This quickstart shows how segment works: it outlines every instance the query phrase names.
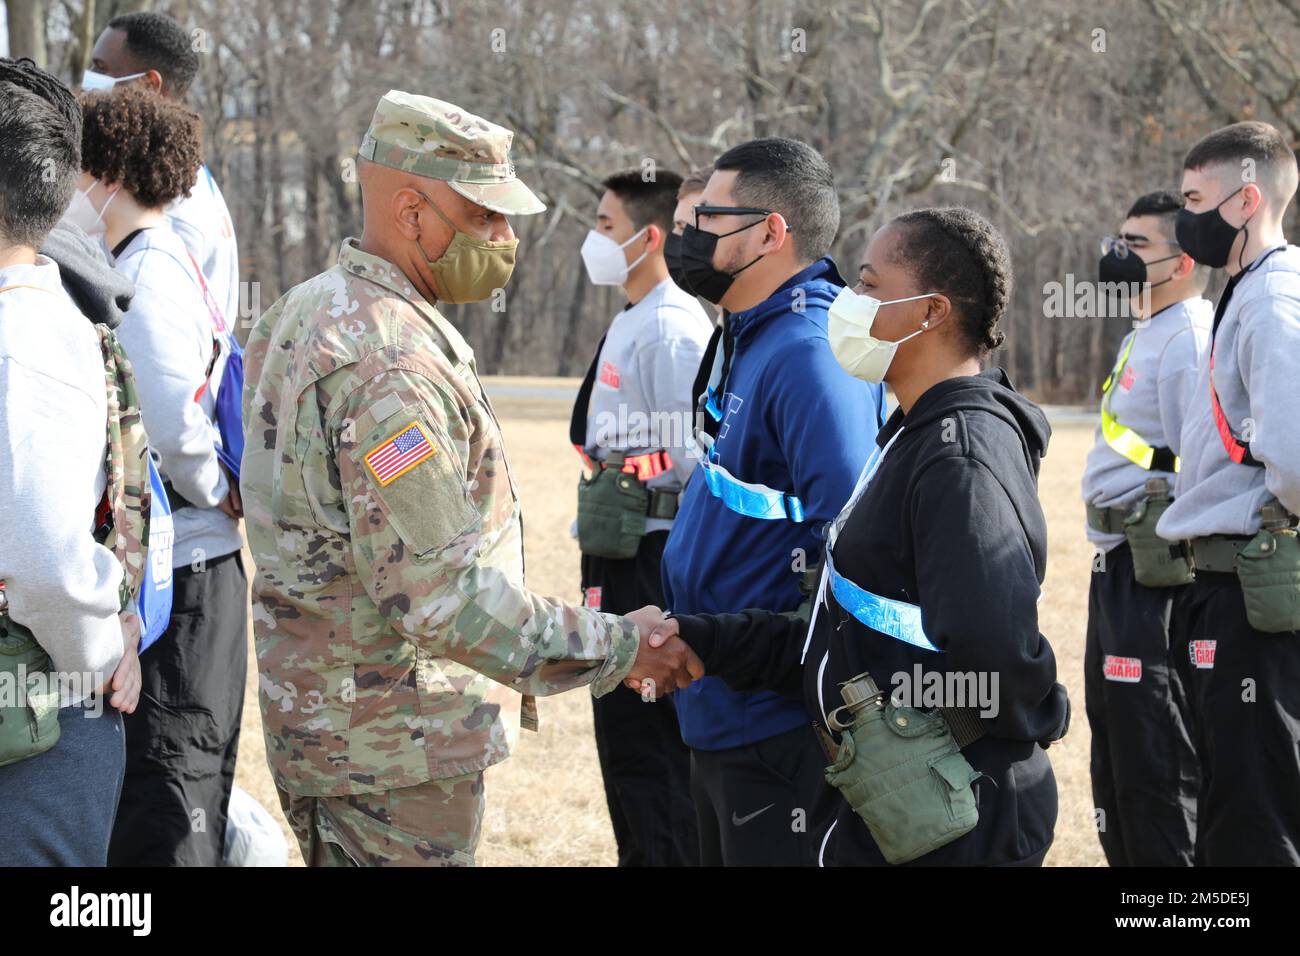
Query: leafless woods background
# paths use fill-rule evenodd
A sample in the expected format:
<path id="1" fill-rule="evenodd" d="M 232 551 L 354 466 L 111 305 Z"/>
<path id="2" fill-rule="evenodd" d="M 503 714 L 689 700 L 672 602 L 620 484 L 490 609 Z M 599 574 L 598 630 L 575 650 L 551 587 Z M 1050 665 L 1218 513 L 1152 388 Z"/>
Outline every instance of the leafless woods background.
<path id="1" fill-rule="evenodd" d="M 835 171 L 844 215 L 834 253 L 847 277 L 870 233 L 902 209 L 961 203 L 986 213 L 1009 237 L 1017 280 L 1006 345 L 996 358 L 1021 386 L 1043 400 L 1086 400 L 1095 394 L 1126 321 L 1046 317 L 1044 284 L 1095 278 L 1099 236 L 1115 229 L 1132 198 L 1157 187 L 1177 187 L 1181 156 L 1194 139 L 1217 126 L 1245 118 L 1267 119 L 1300 141 L 1300 0 L 805 0 L 493 0 L 182 0 L 156 3 L 83 0 L 7 0 L 10 54 L 32 56 L 71 83 L 78 80 L 95 37 L 112 14 L 150 7 L 172 13 L 189 29 L 204 66 L 189 99 L 206 122 L 207 159 L 231 206 L 240 244 L 247 314 L 331 263 L 340 237 L 360 232 L 360 204 L 351 160 L 378 97 L 392 87 L 434 95 L 513 128 L 517 168 L 550 205 L 546 214 L 516 220 L 522 254 L 502 312 L 484 304 L 449 309 L 490 373 L 580 375 L 600 332 L 621 303 L 616 292 L 589 285 L 577 254 L 607 172 L 648 163 L 681 171 L 710 163 L 724 148 L 759 135 L 803 138 L 824 152 Z"/>

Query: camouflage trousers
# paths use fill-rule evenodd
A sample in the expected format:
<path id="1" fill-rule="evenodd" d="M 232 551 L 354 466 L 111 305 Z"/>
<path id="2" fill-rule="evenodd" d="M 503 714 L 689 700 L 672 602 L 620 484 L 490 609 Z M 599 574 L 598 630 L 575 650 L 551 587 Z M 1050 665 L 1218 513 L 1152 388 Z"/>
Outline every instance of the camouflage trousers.
<path id="1" fill-rule="evenodd" d="M 339 797 L 298 796 L 276 786 L 281 806 L 299 844 L 307 866 L 473 866 L 484 814 L 484 784 L 482 771 L 394 790 Z"/>

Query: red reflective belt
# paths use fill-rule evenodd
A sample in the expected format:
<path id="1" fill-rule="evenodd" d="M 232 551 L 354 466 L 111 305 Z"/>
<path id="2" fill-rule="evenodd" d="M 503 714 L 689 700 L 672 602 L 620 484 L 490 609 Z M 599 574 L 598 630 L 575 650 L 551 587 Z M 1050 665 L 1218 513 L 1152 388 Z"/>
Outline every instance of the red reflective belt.
<path id="1" fill-rule="evenodd" d="M 646 481 L 672 469 L 673 463 L 666 449 L 626 457 L 621 471 L 628 474 L 633 474 L 641 481 Z M 589 469 L 594 471 L 596 465 L 581 446 L 574 444 L 575 449 Z"/>
<path id="2" fill-rule="evenodd" d="M 672 461 L 667 451 L 661 450 L 630 457 L 626 459 L 622 470 L 627 473 L 634 473 L 639 480 L 646 481 L 672 469 Z"/>
<path id="3" fill-rule="evenodd" d="M 199 402 L 202 396 L 209 386 L 211 376 L 214 369 L 220 353 L 220 340 L 214 337 L 213 342 L 213 353 L 207 368 L 203 383 L 196 391 L 193 398 L 193 402 Z"/>
<path id="4" fill-rule="evenodd" d="M 1235 463 L 1257 465 L 1257 461 L 1249 450 L 1249 444 L 1240 442 L 1232 432 L 1217 395 L 1213 380 L 1214 366 L 1214 350 L 1212 345 L 1209 362 L 1209 379 L 1211 403 L 1217 429 L 1228 457 Z"/>
<path id="5" fill-rule="evenodd" d="M 193 268 L 203 297 L 210 314 L 210 318 L 215 331 L 213 339 L 213 353 L 208 366 L 204 382 L 194 395 L 194 402 L 198 403 L 209 385 L 210 379 L 220 353 L 221 343 L 220 336 L 226 334 L 228 329 L 221 311 L 207 285 L 201 268 L 190 252 L 186 251 Z"/>

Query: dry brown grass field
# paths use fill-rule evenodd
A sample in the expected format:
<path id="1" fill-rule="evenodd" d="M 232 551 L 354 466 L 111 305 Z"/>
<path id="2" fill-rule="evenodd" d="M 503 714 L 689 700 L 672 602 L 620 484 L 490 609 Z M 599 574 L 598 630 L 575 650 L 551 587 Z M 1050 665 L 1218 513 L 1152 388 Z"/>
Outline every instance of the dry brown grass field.
<path id="1" fill-rule="evenodd" d="M 514 756 L 487 772 L 487 813 L 478 858 L 480 865 L 611 866 L 616 858 L 593 740 L 589 694 L 579 691 L 540 700 L 541 732 L 524 734 Z M 1091 425 L 1057 425 L 1041 473 L 1040 492 L 1049 527 L 1050 552 L 1039 625 L 1055 649 L 1060 679 L 1068 689 L 1074 711 L 1067 739 L 1050 749 L 1060 793 L 1060 812 L 1048 865 L 1096 866 L 1105 864 L 1093 830 L 1088 765 L 1089 733 L 1083 710 L 1082 659 L 1091 550 L 1082 532 L 1084 516 L 1078 490 L 1084 459 L 1092 439 Z M 578 551 L 568 532 L 574 513 L 579 462 L 567 442 L 568 407 L 559 401 L 502 399 L 494 403 L 503 426 L 509 457 L 522 494 L 528 585 L 538 593 L 578 601 Z M 291 864 L 302 865 L 297 846 L 282 818 L 266 764 L 257 699 L 256 665 L 251 647 L 237 780 L 279 819 L 289 842 Z M 513 384 L 542 385 L 549 380 L 511 379 Z"/>

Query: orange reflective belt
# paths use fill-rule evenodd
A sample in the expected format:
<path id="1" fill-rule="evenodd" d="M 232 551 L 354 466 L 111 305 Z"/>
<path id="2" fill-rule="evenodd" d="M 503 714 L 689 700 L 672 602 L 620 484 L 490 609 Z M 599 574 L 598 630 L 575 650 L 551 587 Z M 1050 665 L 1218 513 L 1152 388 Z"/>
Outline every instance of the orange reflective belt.
<path id="1" fill-rule="evenodd" d="M 1229 459 L 1236 463 L 1257 467 L 1264 466 L 1251 452 L 1250 443 L 1241 441 L 1234 435 L 1219 401 L 1213 378 L 1215 365 L 1214 358 L 1214 347 L 1212 341 L 1209 359 L 1209 379 L 1212 410 L 1217 431 Z"/>
<path id="2" fill-rule="evenodd" d="M 621 471 L 628 474 L 633 474 L 641 481 L 646 481 L 672 469 L 673 463 L 666 449 L 650 452 L 626 457 Z M 603 469 L 603 463 L 594 462 L 580 445 L 573 445 L 589 470 L 594 471 L 598 463 Z"/>

